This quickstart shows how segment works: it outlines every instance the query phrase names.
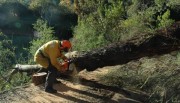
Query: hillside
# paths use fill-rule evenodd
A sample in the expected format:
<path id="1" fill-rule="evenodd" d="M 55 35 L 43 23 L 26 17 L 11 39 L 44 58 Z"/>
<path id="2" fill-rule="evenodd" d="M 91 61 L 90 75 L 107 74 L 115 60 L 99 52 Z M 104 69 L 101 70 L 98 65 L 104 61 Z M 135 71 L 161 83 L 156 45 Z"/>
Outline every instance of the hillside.
<path id="1" fill-rule="evenodd" d="M 20 87 L 18 87 L 10 91 L 9 91 L 2 93 L 0 98 L 1 102 L 2 103 L 53 103 L 66 103 L 64 102 L 72 103 L 76 102 L 81 103 L 93 103 L 91 102 L 98 103 L 108 103 L 106 102 L 113 103 L 143 103 L 145 100 L 147 96 L 148 95 L 144 93 L 139 91 L 132 90 L 128 90 L 124 88 L 118 88 L 116 87 L 103 85 L 100 81 L 98 77 L 98 75 L 102 75 L 107 73 L 109 69 L 114 67 L 103 67 L 105 68 L 100 68 L 92 72 L 86 72 L 85 70 L 79 73 L 79 79 L 69 79 L 65 78 L 57 79 L 63 83 L 54 85 L 54 88 L 58 90 L 58 93 L 54 94 L 51 94 L 44 92 L 44 85 L 41 85 L 35 86 L 31 83 L 28 85 Z"/>
<path id="2" fill-rule="evenodd" d="M 177 99 L 173 100 L 178 102 L 180 97 L 178 95 L 180 92 L 179 82 L 180 72 L 178 64 L 179 64 L 179 52 L 175 51 L 165 55 L 149 57 L 144 57 L 138 60 L 130 62 L 126 64 L 113 66 L 108 66 L 101 68 L 99 68 L 94 71 L 89 72 L 85 70 L 81 71 L 78 75 L 79 78 L 73 78 L 62 77 L 58 79 L 63 84 L 57 84 L 54 86 L 59 92 L 55 94 L 49 94 L 44 92 L 44 85 L 35 86 L 31 83 L 25 86 L 18 87 L 12 90 L 1 93 L 0 99 L 2 103 L 63 103 L 65 102 L 72 103 L 76 102 L 81 103 L 92 103 L 90 102 L 99 103 L 155 103 L 151 100 L 159 93 L 165 100 L 169 100 L 170 94 L 177 95 Z M 152 89 L 153 92 L 148 92 Z M 138 88 L 139 85 L 142 88 Z M 157 101 L 158 103 L 163 101 Z M 118 87 L 115 85 L 119 85 Z"/>

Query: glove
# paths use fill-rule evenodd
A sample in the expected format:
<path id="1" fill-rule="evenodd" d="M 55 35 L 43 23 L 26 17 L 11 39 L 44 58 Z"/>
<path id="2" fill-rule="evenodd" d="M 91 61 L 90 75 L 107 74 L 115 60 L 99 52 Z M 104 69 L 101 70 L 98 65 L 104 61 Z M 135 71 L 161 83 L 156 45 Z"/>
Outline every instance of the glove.
<path id="1" fill-rule="evenodd" d="M 68 59 L 63 60 L 66 62 L 67 62 L 70 60 Z"/>
<path id="2" fill-rule="evenodd" d="M 62 71 L 64 72 L 68 70 L 68 64 L 69 66 L 68 61 L 67 63 L 66 61 L 62 63 Z"/>

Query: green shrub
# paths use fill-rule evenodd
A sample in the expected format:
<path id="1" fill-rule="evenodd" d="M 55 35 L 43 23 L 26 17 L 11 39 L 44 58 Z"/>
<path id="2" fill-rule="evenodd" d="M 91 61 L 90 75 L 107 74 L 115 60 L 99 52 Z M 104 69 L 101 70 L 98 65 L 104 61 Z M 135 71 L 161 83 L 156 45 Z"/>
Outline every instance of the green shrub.
<path id="1" fill-rule="evenodd" d="M 171 19 L 170 18 L 170 10 L 168 10 L 162 15 L 158 16 L 157 20 L 159 21 L 158 27 L 163 28 L 161 27 L 165 28 L 170 25 L 175 21 Z"/>
<path id="2" fill-rule="evenodd" d="M 13 74 L 12 80 L 7 82 L 7 78 L 8 78 L 13 66 L 16 64 L 14 63 L 23 63 L 27 62 L 27 58 L 22 55 L 19 55 L 15 54 L 16 47 L 14 46 L 13 45 L 12 40 L 10 40 L 7 36 L 2 33 L 0 33 L 0 56 L 1 54 L 0 59 L 0 81 L 1 79 L 0 84 L 0 92 L 7 90 L 8 90 L 15 87 L 21 85 L 25 85 L 23 84 L 29 82 L 30 79 L 31 78 L 25 75 L 22 75 L 22 76 L 18 73 L 14 75 Z"/>
<path id="3" fill-rule="evenodd" d="M 37 10 L 41 8 L 41 7 L 45 7 L 43 8 L 47 7 L 47 5 L 51 3 L 51 0 L 31 0 L 30 5 L 29 3 L 29 8 L 33 10 Z"/>
<path id="4" fill-rule="evenodd" d="M 145 11 L 138 14 L 134 14 L 132 17 L 130 17 L 127 19 L 121 22 L 123 23 L 120 24 L 122 28 L 122 32 L 121 30 L 122 33 L 120 41 L 121 39 L 121 41 L 125 41 L 132 38 L 133 37 L 138 36 L 140 37 L 142 35 L 150 33 L 148 32 L 153 32 L 153 25 L 152 27 L 151 22 L 154 20 L 151 18 L 153 14 L 151 14 L 153 13 L 149 11 Z"/>
<path id="5" fill-rule="evenodd" d="M 101 32 L 97 32 L 97 28 L 95 27 L 93 27 L 87 23 L 83 22 L 82 22 L 75 28 L 74 33 L 74 38 L 72 39 L 73 49 L 81 51 L 86 51 L 101 47 L 102 46 L 106 44 L 107 42 L 104 37 L 102 33 L 101 35 Z"/>
<path id="6" fill-rule="evenodd" d="M 104 46 L 111 42 L 115 42 L 119 40 L 121 32 L 121 28 L 120 26 L 121 18 L 120 20 L 116 20 L 123 17 L 124 10 L 122 7 L 122 2 L 114 3 L 113 4 L 113 5 L 106 6 L 106 3 L 102 2 L 97 2 L 94 4 L 96 2 L 90 1 L 89 0 L 86 4 L 86 5 L 90 5 L 81 9 L 85 11 L 81 11 L 84 12 L 85 12 L 85 17 L 84 15 L 83 19 L 79 19 L 78 26 L 75 27 L 74 32 L 74 37 L 72 41 L 74 45 L 73 47 L 77 50 L 85 51 L 90 50 Z M 87 9 L 88 7 L 90 11 L 86 11 Z M 92 5 L 93 4 L 96 6 L 92 7 Z"/>
<path id="7" fill-rule="evenodd" d="M 39 18 L 35 24 L 33 24 L 34 28 L 36 31 L 35 35 L 33 36 L 35 36 L 33 40 L 31 41 L 31 45 L 29 49 L 30 54 L 29 57 L 30 55 L 29 63 L 33 63 L 33 56 L 38 48 L 44 44 L 45 43 L 51 40 L 56 39 L 58 39 L 53 35 L 54 31 L 53 28 L 48 26 L 47 22 L 40 19 Z"/>
<path id="8" fill-rule="evenodd" d="M 2 33 L 0 33 L 0 56 L 1 54 L 0 59 L 0 80 L 1 78 L 0 85 L 1 83 L 0 87 L 0 91 L 3 89 L 5 89 L 1 87 L 6 86 L 8 85 L 3 83 L 7 82 L 4 80 L 8 73 L 11 69 L 11 68 L 16 61 L 15 56 L 14 49 L 15 49 L 12 44 L 12 41 L 8 39 L 8 37 Z M 8 88 L 10 86 L 9 84 Z"/>
<path id="9" fill-rule="evenodd" d="M 8 37 L 2 33 L 0 33 L 0 56 L 1 54 L 0 59 L 0 63 L 1 69 L 0 67 L 1 73 L 3 70 L 3 72 L 8 70 L 8 68 L 9 68 L 16 62 L 15 59 L 15 55 L 14 51 L 15 47 L 12 46 L 12 41 L 8 39 Z"/>

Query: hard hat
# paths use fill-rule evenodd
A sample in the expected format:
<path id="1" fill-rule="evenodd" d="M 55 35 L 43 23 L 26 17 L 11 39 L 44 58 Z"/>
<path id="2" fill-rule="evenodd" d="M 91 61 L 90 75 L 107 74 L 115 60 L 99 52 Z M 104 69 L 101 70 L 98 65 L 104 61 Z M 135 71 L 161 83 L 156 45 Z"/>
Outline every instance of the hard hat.
<path id="1" fill-rule="evenodd" d="M 62 40 L 61 42 L 61 46 L 64 48 L 70 49 L 71 48 L 71 44 L 70 41 L 66 40 Z"/>

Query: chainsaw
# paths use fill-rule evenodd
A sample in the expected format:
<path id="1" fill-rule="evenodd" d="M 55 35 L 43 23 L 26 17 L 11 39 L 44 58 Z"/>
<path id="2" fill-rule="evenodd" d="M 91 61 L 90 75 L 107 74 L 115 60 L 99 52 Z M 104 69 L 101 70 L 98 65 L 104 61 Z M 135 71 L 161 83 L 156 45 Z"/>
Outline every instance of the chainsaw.
<path id="1" fill-rule="evenodd" d="M 72 59 L 68 59 L 67 63 L 68 61 L 68 67 L 67 71 L 73 71 L 74 68 L 72 67 L 74 64 Z"/>
<path id="2" fill-rule="evenodd" d="M 66 72 L 66 73 L 70 75 L 74 75 L 74 72 L 77 72 L 76 68 L 76 64 L 75 66 L 73 59 L 68 59 L 67 63 L 68 61 L 68 68 Z"/>

